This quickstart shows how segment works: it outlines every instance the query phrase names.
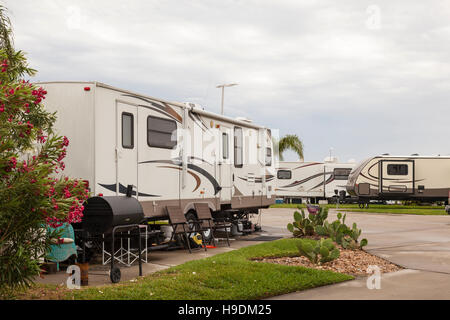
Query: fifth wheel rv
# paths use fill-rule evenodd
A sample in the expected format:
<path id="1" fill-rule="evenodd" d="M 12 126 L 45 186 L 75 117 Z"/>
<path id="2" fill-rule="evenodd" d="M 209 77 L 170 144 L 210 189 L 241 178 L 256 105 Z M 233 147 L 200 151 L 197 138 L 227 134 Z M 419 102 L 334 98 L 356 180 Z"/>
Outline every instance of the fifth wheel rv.
<path id="1" fill-rule="evenodd" d="M 132 92 L 96 82 L 39 82 L 48 92 L 45 105 L 48 110 L 57 112 L 57 131 L 70 139 L 65 175 L 85 179 L 94 195 L 119 196 L 127 193 L 127 186 L 133 186 L 132 195 L 139 201 L 146 219 L 167 218 L 166 206 L 177 206 L 186 214 L 195 212 L 195 203 L 207 203 L 213 214 L 235 217 L 244 214 L 253 213 L 274 203 L 275 199 L 272 195 L 275 181 L 275 171 L 272 153 L 272 141 L 270 129 L 249 122 L 231 118 L 205 111 L 194 104 L 171 102 Z"/>
<path id="2" fill-rule="evenodd" d="M 361 162 L 350 174 L 347 185 L 347 190 L 350 194 L 359 198 L 360 203 L 367 203 L 371 200 L 410 200 L 425 201 L 429 202 L 434 201 L 448 201 L 450 188 L 450 157 L 442 156 L 395 156 L 383 155 L 369 158 Z"/>

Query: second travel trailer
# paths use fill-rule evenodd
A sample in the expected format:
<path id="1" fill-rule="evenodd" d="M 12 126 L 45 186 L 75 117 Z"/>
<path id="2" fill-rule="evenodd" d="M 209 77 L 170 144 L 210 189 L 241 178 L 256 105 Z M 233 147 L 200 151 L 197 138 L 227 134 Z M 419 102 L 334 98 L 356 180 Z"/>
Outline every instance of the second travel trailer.
<path id="1" fill-rule="evenodd" d="M 340 163 L 334 158 L 324 162 L 279 162 L 277 169 L 277 182 L 275 190 L 277 198 L 282 198 L 284 203 L 300 203 L 306 201 L 316 203 L 320 200 L 336 201 L 338 195 L 341 201 L 345 201 L 348 197 L 346 193 L 346 187 L 348 175 L 356 164 L 351 162 L 347 163 Z"/>
<path id="2" fill-rule="evenodd" d="M 48 92 L 44 105 L 48 110 L 57 112 L 56 128 L 59 133 L 67 136 L 71 140 L 67 152 L 65 175 L 86 180 L 92 192 L 106 196 L 123 196 L 127 191 L 127 186 L 133 186 L 132 195 L 138 200 L 147 219 L 167 218 L 166 206 L 178 206 L 186 215 L 195 213 L 195 203 L 207 203 L 213 213 L 238 218 L 249 213 L 253 213 L 274 203 L 275 170 L 272 152 L 271 130 L 245 119 L 234 119 L 209 112 L 194 104 L 171 102 L 121 89 L 97 82 L 39 82 Z"/>
<path id="3" fill-rule="evenodd" d="M 413 200 L 430 202 L 439 201 L 443 201 L 448 202 L 450 187 L 450 157 L 446 156 L 398 156 L 382 155 L 369 158 L 358 164 L 350 174 L 346 188 L 350 195 L 358 196 L 360 203 L 369 203 L 370 200 Z"/>

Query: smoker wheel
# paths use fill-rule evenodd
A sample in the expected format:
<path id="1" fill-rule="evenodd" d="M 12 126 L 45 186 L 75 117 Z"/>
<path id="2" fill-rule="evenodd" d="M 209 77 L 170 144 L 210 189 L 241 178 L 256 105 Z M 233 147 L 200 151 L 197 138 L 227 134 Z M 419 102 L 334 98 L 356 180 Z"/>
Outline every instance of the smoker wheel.
<path id="1" fill-rule="evenodd" d="M 116 283 L 120 282 L 121 276 L 121 272 L 119 268 L 117 267 L 115 267 L 111 269 L 110 274 L 110 279 L 112 283 Z"/>

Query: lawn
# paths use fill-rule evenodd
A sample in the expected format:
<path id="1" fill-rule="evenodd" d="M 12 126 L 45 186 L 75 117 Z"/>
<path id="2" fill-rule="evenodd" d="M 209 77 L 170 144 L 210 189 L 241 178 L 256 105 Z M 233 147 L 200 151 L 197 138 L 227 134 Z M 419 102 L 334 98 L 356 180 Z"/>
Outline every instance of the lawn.
<path id="1" fill-rule="evenodd" d="M 443 206 L 420 206 L 390 205 L 370 205 L 369 208 L 360 209 L 357 204 L 342 204 L 338 206 L 341 211 L 356 212 L 382 213 L 401 214 L 405 214 L 428 215 L 446 215 L 446 213 Z M 307 208 L 304 204 L 299 205 L 297 204 L 275 204 L 270 207 L 273 208 L 298 208 L 300 205 L 300 208 Z M 331 209 L 336 208 L 336 204 L 329 204 L 325 206 Z"/>
<path id="2" fill-rule="evenodd" d="M 68 291 L 64 298 L 71 299 L 162 299 L 186 300 L 221 299 L 227 300 L 231 299 L 242 300 L 259 299 L 353 279 L 351 276 L 334 272 L 251 261 L 249 259 L 257 257 L 268 257 L 291 256 L 298 254 L 296 243 L 299 239 L 282 239 L 239 249 L 207 258 L 188 262 L 141 278 L 134 282 Z"/>
<path id="3" fill-rule="evenodd" d="M 379 208 L 374 208 L 370 207 L 368 208 L 362 209 L 356 208 L 346 209 L 342 209 L 342 211 L 349 212 L 358 212 L 379 213 L 402 214 L 426 215 L 447 215 L 447 214 L 444 209 L 411 209 L 407 208 L 403 209 Z"/>

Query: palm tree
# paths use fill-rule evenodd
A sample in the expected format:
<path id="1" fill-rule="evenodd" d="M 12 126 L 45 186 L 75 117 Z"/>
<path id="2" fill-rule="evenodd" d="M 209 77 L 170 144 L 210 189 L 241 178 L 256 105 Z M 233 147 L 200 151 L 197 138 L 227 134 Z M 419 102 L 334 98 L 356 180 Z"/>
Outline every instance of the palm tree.
<path id="1" fill-rule="evenodd" d="M 302 142 L 297 135 L 293 134 L 288 134 L 283 137 L 278 141 L 278 145 L 279 157 L 280 161 L 283 161 L 283 152 L 287 150 L 291 150 L 295 152 L 299 157 L 299 159 L 303 160 L 304 159 L 303 150 L 303 144 Z"/>

